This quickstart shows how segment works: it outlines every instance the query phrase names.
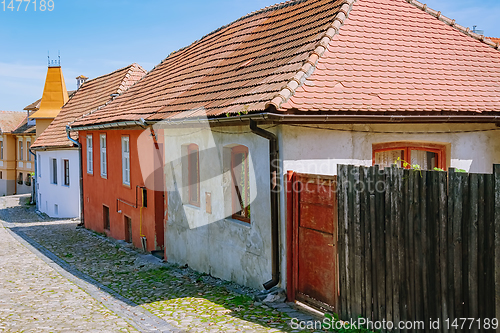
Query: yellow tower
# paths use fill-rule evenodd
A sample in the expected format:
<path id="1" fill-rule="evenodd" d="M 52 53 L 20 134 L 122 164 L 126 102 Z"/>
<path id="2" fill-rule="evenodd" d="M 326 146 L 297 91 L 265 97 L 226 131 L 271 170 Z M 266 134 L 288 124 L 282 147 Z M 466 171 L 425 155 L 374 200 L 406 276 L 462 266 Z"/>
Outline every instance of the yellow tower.
<path id="1" fill-rule="evenodd" d="M 36 137 L 38 137 L 50 124 L 59 113 L 61 108 L 68 100 L 68 95 L 62 71 L 60 64 L 60 60 L 52 61 L 49 60 L 49 64 L 42 98 L 39 110 L 29 117 L 36 120 Z"/>

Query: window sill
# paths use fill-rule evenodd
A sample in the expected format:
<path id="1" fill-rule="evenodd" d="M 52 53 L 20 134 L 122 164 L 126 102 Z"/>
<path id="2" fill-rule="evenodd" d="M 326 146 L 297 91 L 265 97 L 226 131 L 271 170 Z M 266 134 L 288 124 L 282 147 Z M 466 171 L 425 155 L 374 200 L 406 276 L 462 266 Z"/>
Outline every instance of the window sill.
<path id="1" fill-rule="evenodd" d="M 132 188 L 130 184 L 128 184 L 122 183 L 122 186 L 128 189 L 131 189 Z"/>
<path id="2" fill-rule="evenodd" d="M 184 203 L 183 206 L 188 207 L 192 209 L 200 211 L 200 206 L 196 206 L 189 203 Z"/>
<path id="3" fill-rule="evenodd" d="M 232 217 L 228 217 L 224 219 L 226 222 L 234 224 L 239 226 L 244 227 L 247 229 L 250 229 L 251 227 L 251 223 L 244 222 L 237 219 L 231 218 Z"/>

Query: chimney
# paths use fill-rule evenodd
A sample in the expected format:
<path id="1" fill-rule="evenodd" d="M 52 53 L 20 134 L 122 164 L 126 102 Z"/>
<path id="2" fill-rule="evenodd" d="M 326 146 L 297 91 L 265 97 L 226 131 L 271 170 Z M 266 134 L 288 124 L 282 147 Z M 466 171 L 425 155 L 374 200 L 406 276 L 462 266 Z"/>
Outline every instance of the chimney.
<path id="1" fill-rule="evenodd" d="M 81 75 L 77 77 L 76 76 L 77 84 L 77 91 L 83 84 L 83 83 L 87 81 L 88 79 L 89 78 L 82 75 Z"/>

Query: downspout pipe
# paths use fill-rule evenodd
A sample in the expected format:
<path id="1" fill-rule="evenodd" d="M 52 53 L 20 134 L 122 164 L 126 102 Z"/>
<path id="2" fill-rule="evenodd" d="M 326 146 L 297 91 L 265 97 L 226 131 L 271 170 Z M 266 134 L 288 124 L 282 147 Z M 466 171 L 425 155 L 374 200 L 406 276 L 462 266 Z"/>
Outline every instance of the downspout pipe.
<path id="1" fill-rule="evenodd" d="M 37 203 L 37 207 L 38 211 L 39 209 L 37 198 L 37 193 L 36 189 L 38 173 L 37 172 L 37 155 L 29 148 L 28 150 L 30 154 L 34 156 L 35 170 L 35 177 L 32 177 L 32 188 L 33 186 L 32 193 L 32 198 L 30 204 L 31 204 Z"/>
<path id="2" fill-rule="evenodd" d="M 270 168 L 270 185 L 271 207 L 271 228 L 272 250 L 272 279 L 262 285 L 267 291 L 280 283 L 280 269 L 279 246 L 279 193 L 277 184 L 278 178 L 279 154 L 278 140 L 276 135 L 257 126 L 257 124 L 254 120 L 250 119 L 250 128 L 253 133 L 269 140 Z"/>
<path id="3" fill-rule="evenodd" d="M 80 193 L 80 214 L 81 220 L 80 225 L 84 226 L 84 206 L 83 185 L 83 165 L 82 152 L 82 148 L 81 143 L 76 140 L 72 139 L 70 135 L 70 126 L 66 124 L 66 132 L 68 140 L 69 140 L 78 147 L 79 153 L 79 165 L 80 163 L 79 171 L 80 181 L 79 179 Z"/>

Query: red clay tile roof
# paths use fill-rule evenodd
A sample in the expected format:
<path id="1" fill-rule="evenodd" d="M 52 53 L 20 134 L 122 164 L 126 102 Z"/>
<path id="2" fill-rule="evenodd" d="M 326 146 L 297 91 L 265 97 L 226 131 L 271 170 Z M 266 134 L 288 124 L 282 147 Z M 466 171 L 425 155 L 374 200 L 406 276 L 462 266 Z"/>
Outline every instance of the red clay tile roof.
<path id="1" fill-rule="evenodd" d="M 486 37 L 489 39 L 493 42 L 497 44 L 500 44 L 500 38 L 490 37 Z"/>
<path id="2" fill-rule="evenodd" d="M 112 94 L 121 94 L 142 78 L 147 73 L 144 69 L 136 63 L 113 72 L 85 82 L 62 108 L 60 113 L 49 126 L 38 138 L 32 146 L 32 148 L 38 148 L 71 147 L 74 145 L 67 139 L 66 130 L 66 125 L 85 114 L 102 107 L 112 100 Z M 73 133 L 73 137 L 77 137 L 77 134 Z"/>
<path id="3" fill-rule="evenodd" d="M 6 133 L 10 133 L 25 119 L 27 115 L 23 112 L 5 111 L 0 111 L 0 134 Z"/>
<path id="4" fill-rule="evenodd" d="M 273 105 L 281 112 L 311 111 L 326 112 L 419 111 L 424 112 L 445 111 L 462 112 L 500 111 L 500 52 L 496 51 L 497 44 L 474 33 L 419 2 L 412 0 L 303 0 L 282 3 L 251 14 L 210 34 L 167 58 L 125 94 L 103 109 L 74 123 L 73 127 L 143 118 L 156 120 L 197 116 L 206 114 L 210 117 L 243 112 L 258 113 Z"/>
<path id="5" fill-rule="evenodd" d="M 71 126 L 126 120 L 136 120 L 140 118 L 161 119 L 179 112 L 200 108 L 205 108 L 210 117 L 228 113 L 262 111 L 265 106 L 302 67 L 340 11 L 344 0 L 301 0 L 275 5 L 253 13 L 213 32 L 187 47 L 172 54 L 154 69 L 142 80 L 108 106 L 90 116 L 76 122 Z"/>
<path id="6" fill-rule="evenodd" d="M 30 125 L 28 123 L 28 119 L 26 116 L 23 121 L 17 126 L 15 130 L 12 131 L 13 134 L 27 134 L 31 135 L 32 134 L 36 134 L 36 124 L 34 123 Z M 37 111 L 31 111 L 30 114 L 30 116 L 35 112 Z"/>
<path id="7" fill-rule="evenodd" d="M 479 41 L 472 38 L 405 1 L 399 0 L 359 0 L 355 4 L 339 34 L 332 39 L 328 49 L 319 61 L 314 72 L 287 103 L 279 105 L 281 109 L 295 108 L 301 111 L 369 112 L 378 111 L 414 111 L 429 112 L 450 111 L 475 112 L 500 111 L 500 52 Z"/>

